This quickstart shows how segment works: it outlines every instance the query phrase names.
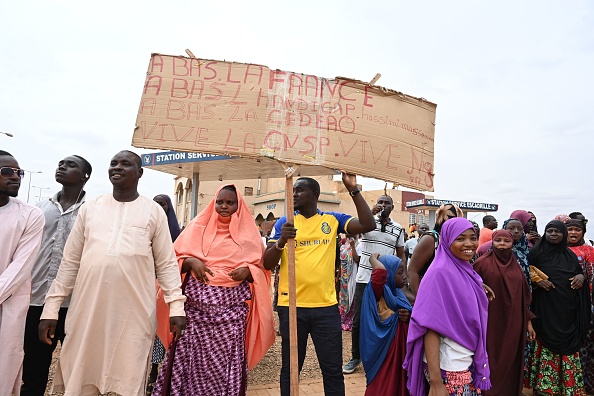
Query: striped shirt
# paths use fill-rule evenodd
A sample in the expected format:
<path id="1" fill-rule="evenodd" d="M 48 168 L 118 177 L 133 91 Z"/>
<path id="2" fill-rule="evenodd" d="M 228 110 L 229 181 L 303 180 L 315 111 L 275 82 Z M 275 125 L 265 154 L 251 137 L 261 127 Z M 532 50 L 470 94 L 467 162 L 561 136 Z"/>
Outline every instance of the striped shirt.
<path id="1" fill-rule="evenodd" d="M 368 283 L 371 277 L 372 268 L 369 260 L 371 255 L 377 253 L 381 255 L 396 255 L 396 247 L 404 247 L 404 230 L 401 225 L 391 220 L 383 226 L 379 217 L 375 217 L 376 222 L 376 226 L 375 230 L 365 233 L 361 239 L 362 253 L 360 259 L 359 266 L 356 278 L 356 283 Z"/>
<path id="2" fill-rule="evenodd" d="M 85 199 L 86 193 L 82 195 L 81 201 L 73 205 L 64 211 L 59 201 L 61 192 L 57 192 L 52 198 L 41 201 L 36 205 L 44 212 L 45 223 L 41 247 L 34 266 L 32 270 L 32 285 L 30 306 L 43 306 L 46 295 L 57 274 L 62 259 L 64 247 L 76 220 L 79 210 Z M 65 308 L 69 306 L 71 296 L 67 296 L 61 306 Z"/>

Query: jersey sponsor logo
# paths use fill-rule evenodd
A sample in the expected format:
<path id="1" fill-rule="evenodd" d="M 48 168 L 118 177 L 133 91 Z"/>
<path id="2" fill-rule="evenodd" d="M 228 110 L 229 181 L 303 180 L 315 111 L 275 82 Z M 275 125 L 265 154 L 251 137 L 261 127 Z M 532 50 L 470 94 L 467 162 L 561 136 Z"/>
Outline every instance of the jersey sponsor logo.
<path id="1" fill-rule="evenodd" d="M 330 234 L 331 233 L 331 229 L 330 225 L 326 222 L 323 222 L 321 227 L 321 231 L 326 234 Z"/>

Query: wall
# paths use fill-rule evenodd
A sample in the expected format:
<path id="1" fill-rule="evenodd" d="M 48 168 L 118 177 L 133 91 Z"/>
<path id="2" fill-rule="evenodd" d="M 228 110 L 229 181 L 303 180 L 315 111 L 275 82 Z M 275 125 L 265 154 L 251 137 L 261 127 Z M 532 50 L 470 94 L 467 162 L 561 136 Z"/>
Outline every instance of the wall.
<path id="1" fill-rule="evenodd" d="M 257 195 L 258 189 L 258 180 L 214 181 L 200 182 L 199 189 L 199 197 L 198 214 L 209 203 L 217 189 L 224 184 L 235 184 L 244 197 L 250 208 L 253 216 L 258 225 L 267 220 L 271 213 L 277 218 L 284 215 L 284 195 L 285 179 L 274 178 L 276 179 L 262 179 L 260 183 L 260 195 Z M 336 181 L 330 176 L 313 177 L 320 183 L 322 193 L 317 207 L 322 211 L 335 211 L 357 216 L 356 209 L 352 199 L 341 181 Z M 404 206 L 404 202 L 412 196 L 416 197 L 419 193 L 411 193 L 407 191 L 390 189 L 385 192 L 394 200 L 394 209 L 391 215 L 392 219 L 408 229 L 409 223 L 409 212 L 417 213 L 416 210 L 409 211 L 401 210 Z M 191 195 L 186 188 L 191 188 L 191 181 L 180 176 L 175 182 L 175 188 L 181 186 L 183 191 L 182 200 L 178 205 L 175 201 L 176 213 L 181 226 L 186 225 L 189 221 Z M 370 208 L 376 203 L 378 198 L 385 194 L 384 190 L 369 190 L 361 193 Z M 245 196 L 245 187 L 253 188 L 253 196 Z M 274 208 L 269 207 L 274 204 Z"/>

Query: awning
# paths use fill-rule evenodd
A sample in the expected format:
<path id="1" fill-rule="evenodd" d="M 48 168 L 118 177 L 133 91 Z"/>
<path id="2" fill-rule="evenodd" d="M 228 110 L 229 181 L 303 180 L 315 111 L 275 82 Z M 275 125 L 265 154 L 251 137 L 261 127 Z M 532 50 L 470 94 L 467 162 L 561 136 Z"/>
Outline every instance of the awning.
<path id="1" fill-rule="evenodd" d="M 276 160 L 263 157 L 256 159 L 252 158 L 232 157 L 200 153 L 191 153 L 172 151 L 166 152 L 155 152 L 142 155 L 143 167 L 191 179 L 194 173 L 199 173 L 201 181 L 227 180 L 250 179 L 285 178 L 284 168 Z M 305 176 L 335 175 L 339 172 L 319 166 L 300 165 L 295 172 L 294 177 Z"/>

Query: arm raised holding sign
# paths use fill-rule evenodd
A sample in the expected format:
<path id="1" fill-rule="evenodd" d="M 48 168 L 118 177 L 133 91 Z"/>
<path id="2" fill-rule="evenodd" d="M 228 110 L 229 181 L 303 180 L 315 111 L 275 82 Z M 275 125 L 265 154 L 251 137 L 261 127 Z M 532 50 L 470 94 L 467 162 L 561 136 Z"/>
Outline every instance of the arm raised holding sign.
<path id="1" fill-rule="evenodd" d="M 369 207 L 360 193 L 358 189 L 355 175 L 342 172 L 342 176 L 343 182 L 353 199 L 359 218 L 353 218 L 348 222 L 346 231 L 350 234 L 354 235 L 370 231 L 375 228 L 375 220 Z M 264 255 L 264 264 L 266 268 L 272 270 L 277 266 L 288 239 L 297 238 L 297 230 L 292 223 L 283 221 L 279 228 L 275 227 L 276 233 L 267 245 L 267 250 Z M 317 203 L 319 196 L 319 187 L 311 189 L 302 181 L 309 178 L 301 178 L 295 183 L 293 197 L 295 209 L 302 215 L 307 218 L 317 214 Z"/>
<path id="2" fill-rule="evenodd" d="M 352 235 L 368 232 L 376 228 L 375 220 L 371 211 L 358 189 L 355 175 L 342 172 L 342 178 L 343 182 L 350 194 L 356 207 L 358 218 L 354 218 L 348 223 L 347 232 Z"/>
<path id="3" fill-rule="evenodd" d="M 320 185 L 315 179 L 304 177 L 297 179 L 293 187 L 293 200 L 296 213 L 292 224 L 284 216 L 275 223 L 274 234 L 269 241 L 267 250 L 264 255 L 264 264 L 267 269 L 273 269 L 281 260 L 278 291 L 278 311 L 282 346 L 281 395 L 289 395 L 290 389 L 289 284 L 289 263 L 288 254 L 284 254 L 286 243 L 294 237 L 298 242 L 295 250 L 296 322 L 307 324 L 310 333 L 301 332 L 297 333 L 297 346 L 298 360 L 302 360 L 308 338 L 310 334 L 316 347 L 316 352 L 326 362 L 322 368 L 325 388 L 335 390 L 339 394 L 344 394 L 344 379 L 342 375 L 342 334 L 335 290 L 334 270 L 336 254 L 335 244 L 337 234 L 346 232 L 350 234 L 365 233 L 375 228 L 375 220 L 369 207 L 358 190 L 355 175 L 343 173 L 343 182 L 355 204 L 359 219 L 346 214 L 331 212 L 322 212 L 318 210 L 318 201 L 320 194 Z M 307 312 L 301 310 L 307 307 Z"/>

